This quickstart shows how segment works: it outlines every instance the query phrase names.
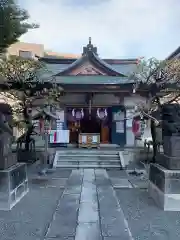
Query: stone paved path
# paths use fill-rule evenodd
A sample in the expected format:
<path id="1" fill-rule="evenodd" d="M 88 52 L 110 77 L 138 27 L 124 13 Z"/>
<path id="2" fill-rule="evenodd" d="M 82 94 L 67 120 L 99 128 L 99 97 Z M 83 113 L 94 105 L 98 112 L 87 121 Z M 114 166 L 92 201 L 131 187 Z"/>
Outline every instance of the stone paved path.
<path id="1" fill-rule="evenodd" d="M 60 239 L 72 240 L 131 240 L 132 238 L 131 234 L 118 201 L 110 180 L 105 170 L 83 169 L 85 170 L 73 170 L 67 182 L 67 184 L 63 194 L 58 204 L 58 206 L 53 216 L 53 220 L 49 226 L 45 239 L 48 240 L 62 240 Z"/>
<path id="2" fill-rule="evenodd" d="M 146 187 L 147 183 L 146 179 L 141 179 L 137 177 L 129 175 L 126 171 L 119 171 L 113 170 L 109 171 L 92 169 L 86 170 L 74 170 L 56 169 L 56 171 L 48 175 L 44 178 L 37 178 L 37 169 L 29 171 L 29 182 L 30 192 L 10 211 L 0 211 L 0 240 L 97 240 L 128 240 L 132 239 L 131 234 L 132 233 L 134 240 L 180 240 L 180 212 L 165 212 L 158 208 L 149 197 Z"/>

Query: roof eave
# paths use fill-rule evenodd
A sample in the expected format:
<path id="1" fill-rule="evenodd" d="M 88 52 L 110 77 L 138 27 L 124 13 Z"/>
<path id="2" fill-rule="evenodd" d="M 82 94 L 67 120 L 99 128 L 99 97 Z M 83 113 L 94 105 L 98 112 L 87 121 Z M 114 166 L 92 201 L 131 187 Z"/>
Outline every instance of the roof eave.
<path id="1" fill-rule="evenodd" d="M 81 65 L 86 59 L 93 63 L 94 65 L 98 65 L 101 69 L 102 68 L 105 73 L 107 73 L 107 75 L 113 76 L 126 77 L 126 76 L 118 72 L 111 68 L 111 66 L 103 60 L 99 58 L 96 54 L 92 52 L 88 52 L 87 54 L 82 55 L 82 57 L 74 62 L 68 67 L 64 70 L 55 75 L 56 76 L 64 76 L 68 75 L 69 72 L 78 67 L 81 66 Z"/>
<path id="2" fill-rule="evenodd" d="M 166 60 L 170 60 L 174 58 L 179 54 L 180 54 L 180 46 L 166 58 Z"/>

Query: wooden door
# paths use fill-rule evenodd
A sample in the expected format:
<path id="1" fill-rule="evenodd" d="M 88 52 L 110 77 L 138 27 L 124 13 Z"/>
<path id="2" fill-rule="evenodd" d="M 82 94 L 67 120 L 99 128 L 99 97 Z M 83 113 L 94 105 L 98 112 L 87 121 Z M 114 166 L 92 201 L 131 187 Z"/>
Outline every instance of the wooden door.
<path id="1" fill-rule="evenodd" d="M 102 124 L 101 129 L 101 143 L 107 144 L 108 142 L 109 144 L 109 127 L 107 126 L 103 126 Z"/>
<path id="2" fill-rule="evenodd" d="M 78 139 L 79 127 L 80 126 L 78 122 L 70 122 L 68 128 L 70 131 L 70 143 L 78 143 Z"/>

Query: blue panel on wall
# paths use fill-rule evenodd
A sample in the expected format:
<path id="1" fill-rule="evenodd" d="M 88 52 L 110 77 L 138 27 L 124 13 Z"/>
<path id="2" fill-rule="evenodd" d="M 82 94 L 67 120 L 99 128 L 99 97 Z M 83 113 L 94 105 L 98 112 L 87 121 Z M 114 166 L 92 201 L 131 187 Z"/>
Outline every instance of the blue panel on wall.
<path id="1" fill-rule="evenodd" d="M 126 117 L 126 114 L 124 106 L 113 106 L 112 109 L 112 133 L 111 131 L 112 137 L 111 135 L 112 139 L 112 144 L 117 144 L 121 146 L 124 146 L 126 143 L 126 124 L 124 119 L 123 122 L 121 122 L 122 127 L 121 130 L 123 131 L 119 131 L 117 122 L 119 122 L 118 119 L 118 117 L 115 117 L 119 114 L 124 114 L 124 118 Z"/>

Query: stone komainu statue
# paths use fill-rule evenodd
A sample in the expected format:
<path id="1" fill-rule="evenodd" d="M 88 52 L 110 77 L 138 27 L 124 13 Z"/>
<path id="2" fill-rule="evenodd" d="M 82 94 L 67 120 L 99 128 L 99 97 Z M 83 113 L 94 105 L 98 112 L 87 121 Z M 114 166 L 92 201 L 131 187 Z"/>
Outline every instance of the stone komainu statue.
<path id="1" fill-rule="evenodd" d="M 1 103 L 0 106 L 0 169 L 5 169 L 11 166 L 15 163 L 15 160 L 12 155 L 12 150 L 11 150 L 13 134 L 13 130 L 11 126 L 12 120 L 12 114 L 11 107 L 7 104 Z"/>
<path id="2" fill-rule="evenodd" d="M 178 104 L 165 104 L 162 108 L 162 138 L 163 144 L 164 154 L 168 156 L 179 157 L 180 147 L 180 105 Z"/>
<path id="3" fill-rule="evenodd" d="M 174 135 L 180 136 L 180 105 L 178 104 L 164 104 L 162 108 L 162 136 L 176 136 Z"/>

